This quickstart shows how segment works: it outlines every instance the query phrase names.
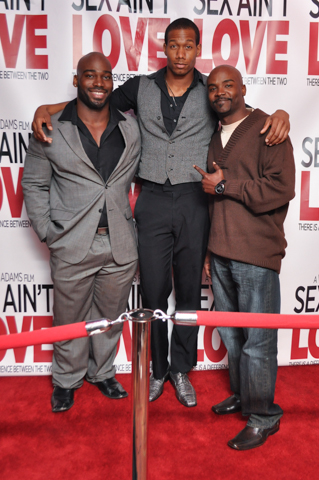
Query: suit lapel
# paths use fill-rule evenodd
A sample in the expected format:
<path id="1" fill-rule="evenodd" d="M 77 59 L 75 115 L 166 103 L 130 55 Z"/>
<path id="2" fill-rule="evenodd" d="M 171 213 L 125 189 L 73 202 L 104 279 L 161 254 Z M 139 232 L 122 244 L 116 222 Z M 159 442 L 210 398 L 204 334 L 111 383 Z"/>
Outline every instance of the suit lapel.
<path id="1" fill-rule="evenodd" d="M 82 144 L 78 130 L 78 128 L 70 122 L 60 122 L 58 129 L 63 137 L 65 141 L 75 154 L 76 155 L 93 170 L 96 174 L 100 176 L 92 163 L 86 154 Z"/>
<path id="2" fill-rule="evenodd" d="M 85 152 L 83 148 L 79 133 L 77 127 L 70 122 L 60 122 L 58 128 L 65 141 L 72 150 L 76 156 L 80 158 L 100 179 L 105 184 L 104 180 L 97 171 Z M 131 142 L 128 141 L 129 129 L 126 121 L 119 121 L 119 127 L 123 136 L 125 144 L 124 150 L 115 168 L 111 174 L 107 182 L 109 184 L 117 180 L 118 177 L 121 176 L 130 165 L 131 161 L 128 161 L 129 155 L 129 151 L 132 147 Z"/>
<path id="3" fill-rule="evenodd" d="M 131 161 L 127 161 L 128 155 L 128 151 L 131 146 L 129 148 L 128 135 L 129 133 L 127 129 L 126 121 L 120 121 L 118 125 L 123 136 L 125 144 L 125 147 L 123 152 L 115 168 L 111 174 L 107 182 L 108 184 L 112 183 L 116 180 L 118 176 L 123 174 L 123 169 L 127 168 L 129 166 L 130 162 Z"/>

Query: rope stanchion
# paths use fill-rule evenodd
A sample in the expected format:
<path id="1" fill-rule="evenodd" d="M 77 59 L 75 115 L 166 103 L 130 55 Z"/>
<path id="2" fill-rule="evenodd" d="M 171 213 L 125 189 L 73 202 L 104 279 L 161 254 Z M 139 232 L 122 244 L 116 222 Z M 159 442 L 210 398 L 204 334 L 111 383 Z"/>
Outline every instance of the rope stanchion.
<path id="1" fill-rule="evenodd" d="M 133 429 L 132 442 L 132 480 L 147 480 L 147 447 L 148 425 L 149 384 L 149 367 L 150 363 L 149 359 L 150 349 L 149 351 L 151 321 L 156 320 L 152 310 L 144 309 L 140 309 L 133 312 L 129 312 L 133 323 L 132 348 L 132 425 Z"/>

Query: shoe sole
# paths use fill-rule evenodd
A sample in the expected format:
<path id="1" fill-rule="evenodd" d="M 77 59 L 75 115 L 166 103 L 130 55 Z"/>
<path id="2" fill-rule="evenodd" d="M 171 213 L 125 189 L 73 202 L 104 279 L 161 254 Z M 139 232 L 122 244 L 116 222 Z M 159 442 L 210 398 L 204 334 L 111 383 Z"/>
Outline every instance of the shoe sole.
<path id="1" fill-rule="evenodd" d="M 178 395 L 176 393 L 176 397 L 180 403 L 184 406 L 188 408 L 191 408 L 197 406 L 197 401 L 193 404 L 191 405 L 184 403 Z"/>
<path id="2" fill-rule="evenodd" d="M 253 446 L 248 446 L 247 448 L 243 447 L 238 447 L 234 445 L 231 445 L 229 441 L 227 444 L 228 446 L 236 450 L 241 451 L 251 450 L 252 449 L 257 448 L 265 444 L 269 436 L 273 435 L 279 431 L 280 427 L 280 425 L 278 425 L 278 426 L 274 431 L 270 432 L 269 432 L 267 436 L 263 442 Z"/>
<path id="3" fill-rule="evenodd" d="M 129 397 L 127 392 L 126 393 L 116 397 L 110 396 L 105 393 L 101 390 L 99 388 L 99 390 L 104 396 L 113 400 L 119 400 L 125 398 Z"/>
<path id="4" fill-rule="evenodd" d="M 120 396 L 116 397 L 110 396 L 104 392 L 103 391 L 96 383 L 91 382 L 87 380 L 86 381 L 90 384 L 96 386 L 103 395 L 108 398 L 112 399 L 117 400 L 121 399 L 126 398 L 128 397 L 128 393 L 126 391 Z"/>
<path id="5" fill-rule="evenodd" d="M 71 405 L 69 407 L 60 409 L 53 409 L 52 407 L 52 412 L 55 413 L 62 413 L 69 410 L 73 407 L 74 404 L 74 400 Z"/>
<path id="6" fill-rule="evenodd" d="M 214 410 L 214 407 L 212 407 L 211 410 L 217 415 L 227 415 L 236 413 L 241 412 L 241 407 L 237 409 L 230 411 L 225 411 L 223 412 Z"/>

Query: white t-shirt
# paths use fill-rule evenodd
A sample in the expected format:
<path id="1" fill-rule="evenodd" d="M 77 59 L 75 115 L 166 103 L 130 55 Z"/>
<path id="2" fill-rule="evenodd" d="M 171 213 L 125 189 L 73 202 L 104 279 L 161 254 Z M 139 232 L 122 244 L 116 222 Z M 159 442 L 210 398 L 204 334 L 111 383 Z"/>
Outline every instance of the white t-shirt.
<path id="1" fill-rule="evenodd" d="M 233 132 L 237 127 L 248 115 L 236 122 L 229 125 L 222 125 L 221 128 L 221 140 L 223 148 L 224 148 L 227 143 Z M 253 109 L 250 110 L 253 111 Z"/>

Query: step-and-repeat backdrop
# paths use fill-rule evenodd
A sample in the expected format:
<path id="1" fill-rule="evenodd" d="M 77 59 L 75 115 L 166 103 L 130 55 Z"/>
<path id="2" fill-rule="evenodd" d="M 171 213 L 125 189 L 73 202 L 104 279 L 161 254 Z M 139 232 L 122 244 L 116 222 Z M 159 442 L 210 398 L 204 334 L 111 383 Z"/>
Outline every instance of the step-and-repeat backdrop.
<path id="1" fill-rule="evenodd" d="M 214 66 L 227 63 L 240 69 L 247 87 L 247 103 L 271 113 L 280 108 L 289 112 L 291 121 L 291 138 L 294 146 L 296 167 L 296 197 L 291 203 L 285 226 L 288 246 L 281 273 L 282 314 L 319 314 L 319 136 L 318 129 L 319 85 L 319 0 L 311 0 L 140 0 L 0 0 L 0 319 L 0 335 L 50 327 L 52 323 L 52 307 L 53 289 L 49 268 L 47 247 L 40 243 L 32 229 L 26 213 L 21 185 L 26 150 L 31 132 L 33 113 L 38 105 L 72 99 L 75 95 L 72 79 L 78 59 L 92 50 L 103 52 L 111 60 L 115 87 L 135 75 L 147 74 L 164 66 L 165 58 L 162 49 L 165 28 L 174 19 L 183 16 L 194 20 L 201 31 L 202 53 L 197 62 L 197 69 L 208 74 Z M 0 351 L 0 375 L 45 375 L 51 372 L 52 345 L 37 346 Z M 279 336 L 279 364 L 284 365 L 319 363 L 319 336 L 316 330 L 281 330 Z M 197 370 L 227 368 L 227 356 L 216 330 L 212 328 L 200 328 Z M 131 368 L 131 327 L 127 321 L 124 326 L 116 362 L 118 372 L 129 372 Z M 210 283 L 203 276 L 202 293 L 202 308 L 208 310 L 214 308 Z M 140 307 L 139 278 L 137 273 L 131 290 L 129 308 Z M 131 195 L 133 204 L 139 189 L 133 185 Z M 170 304 L 173 311 L 174 300 L 172 295 Z"/>

